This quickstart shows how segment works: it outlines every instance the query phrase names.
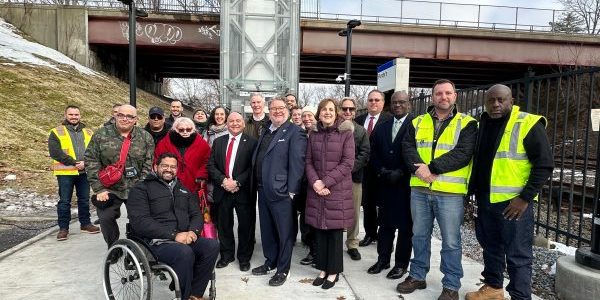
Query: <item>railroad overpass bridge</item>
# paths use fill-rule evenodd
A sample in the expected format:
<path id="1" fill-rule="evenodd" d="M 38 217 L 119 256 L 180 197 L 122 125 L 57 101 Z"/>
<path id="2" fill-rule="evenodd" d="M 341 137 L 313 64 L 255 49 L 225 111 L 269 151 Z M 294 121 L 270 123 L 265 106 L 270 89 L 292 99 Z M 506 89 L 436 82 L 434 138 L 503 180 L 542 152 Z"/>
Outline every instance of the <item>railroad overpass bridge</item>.
<path id="1" fill-rule="evenodd" d="M 530 69 L 539 74 L 551 72 L 559 65 L 600 66 L 600 39 L 594 36 L 561 34 L 548 32 L 531 32 L 438 26 L 366 22 L 353 31 L 352 83 L 376 85 L 376 67 L 396 57 L 410 58 L 410 87 L 429 87 L 436 78 L 449 78 L 455 81 L 459 87 L 465 87 L 502 81 L 521 77 Z M 152 13 L 146 18 L 138 20 L 137 36 L 138 50 L 138 66 L 153 82 L 161 82 L 163 78 L 219 78 L 219 15 L 214 13 L 199 14 L 183 13 Z M 54 7 L 54 16 L 49 13 L 44 31 L 37 32 L 34 25 L 45 22 L 39 20 L 29 26 L 29 34 L 39 40 L 51 35 L 53 21 L 57 41 L 53 47 L 88 65 L 98 61 L 126 77 L 127 51 L 127 15 L 125 11 L 80 7 L 60 8 Z M 335 83 L 336 76 L 344 72 L 345 38 L 337 35 L 338 30 L 345 28 L 346 21 L 302 18 L 301 23 L 301 33 L 300 82 L 315 83 Z M 17 11 L 21 8 L 3 7 L 1 16 L 10 21 L 24 14 Z M 68 51 L 74 43 L 85 48 L 85 59 Z M 60 36 L 70 31 L 78 32 L 62 43 L 66 44 L 66 50 L 61 50 Z M 94 58 L 90 60 L 88 53 L 94 53 Z M 82 27 L 73 29 L 76 24 Z"/>

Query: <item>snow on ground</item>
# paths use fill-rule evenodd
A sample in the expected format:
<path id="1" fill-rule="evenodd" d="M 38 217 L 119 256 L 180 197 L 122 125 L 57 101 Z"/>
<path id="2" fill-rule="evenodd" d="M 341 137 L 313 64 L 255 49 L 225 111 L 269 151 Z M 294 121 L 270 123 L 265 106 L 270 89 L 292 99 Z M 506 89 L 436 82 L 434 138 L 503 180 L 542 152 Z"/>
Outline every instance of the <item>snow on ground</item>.
<path id="1" fill-rule="evenodd" d="M 6 22 L 0 17 L 0 56 L 14 62 L 48 67 L 60 71 L 59 66 L 53 62 L 72 66 L 80 72 L 87 75 L 100 75 L 89 68 L 83 66 L 61 53 L 55 50 L 33 42 L 28 41 L 18 34 L 18 30 L 12 25 Z M 7 63 L 3 65 L 11 65 Z"/>
<path id="2" fill-rule="evenodd" d="M 550 241 L 550 245 L 554 245 L 554 250 L 555 250 L 564 254 L 568 255 L 575 256 L 575 251 L 576 253 L 577 248 L 571 246 L 567 246 L 563 244 L 558 242 Z"/>

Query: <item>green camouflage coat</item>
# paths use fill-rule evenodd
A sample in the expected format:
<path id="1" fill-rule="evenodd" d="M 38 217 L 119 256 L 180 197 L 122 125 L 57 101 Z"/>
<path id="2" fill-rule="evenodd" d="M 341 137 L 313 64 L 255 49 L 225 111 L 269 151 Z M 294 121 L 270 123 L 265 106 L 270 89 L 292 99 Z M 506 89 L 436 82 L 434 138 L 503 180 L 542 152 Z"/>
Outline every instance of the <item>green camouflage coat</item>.
<path id="1" fill-rule="evenodd" d="M 94 192 L 99 193 L 104 191 L 108 191 L 114 194 L 121 199 L 127 199 L 129 190 L 135 183 L 145 178 L 146 175 L 151 172 L 154 152 L 154 144 L 152 136 L 144 130 L 136 126 L 133 129 L 131 133 L 132 138 L 131 143 L 126 160 L 126 168 L 134 167 L 138 175 L 128 178 L 124 174 L 119 182 L 109 188 L 105 188 L 98 179 L 98 172 L 103 168 L 118 161 L 120 154 L 121 146 L 124 140 L 118 131 L 115 125 L 111 124 L 100 129 L 93 135 L 85 153 L 85 163 L 89 182 Z"/>

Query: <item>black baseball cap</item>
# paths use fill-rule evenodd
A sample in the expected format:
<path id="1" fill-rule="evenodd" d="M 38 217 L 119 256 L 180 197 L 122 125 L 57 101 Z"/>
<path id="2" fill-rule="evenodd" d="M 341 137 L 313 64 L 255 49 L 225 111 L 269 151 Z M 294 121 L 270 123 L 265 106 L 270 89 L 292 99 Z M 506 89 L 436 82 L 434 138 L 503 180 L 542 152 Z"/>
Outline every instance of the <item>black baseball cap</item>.
<path id="1" fill-rule="evenodd" d="M 151 116 L 157 114 L 163 116 L 164 116 L 164 112 L 162 108 L 158 107 L 152 107 L 149 111 L 149 116 Z"/>

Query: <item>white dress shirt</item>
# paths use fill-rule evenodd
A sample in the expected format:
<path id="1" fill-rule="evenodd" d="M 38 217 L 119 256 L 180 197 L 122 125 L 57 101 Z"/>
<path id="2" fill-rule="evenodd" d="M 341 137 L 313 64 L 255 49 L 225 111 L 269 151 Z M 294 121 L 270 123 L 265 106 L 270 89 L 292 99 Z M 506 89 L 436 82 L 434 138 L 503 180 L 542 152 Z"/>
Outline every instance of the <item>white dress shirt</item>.
<path id="1" fill-rule="evenodd" d="M 241 133 L 236 136 L 235 136 L 235 140 L 233 145 L 231 157 L 229 167 L 229 173 L 232 179 L 233 179 L 233 170 L 236 158 L 238 148 L 242 134 L 241 136 Z M 229 137 L 227 143 L 225 151 L 227 152 L 228 147 L 232 137 L 234 137 L 230 132 L 227 137 Z"/>

